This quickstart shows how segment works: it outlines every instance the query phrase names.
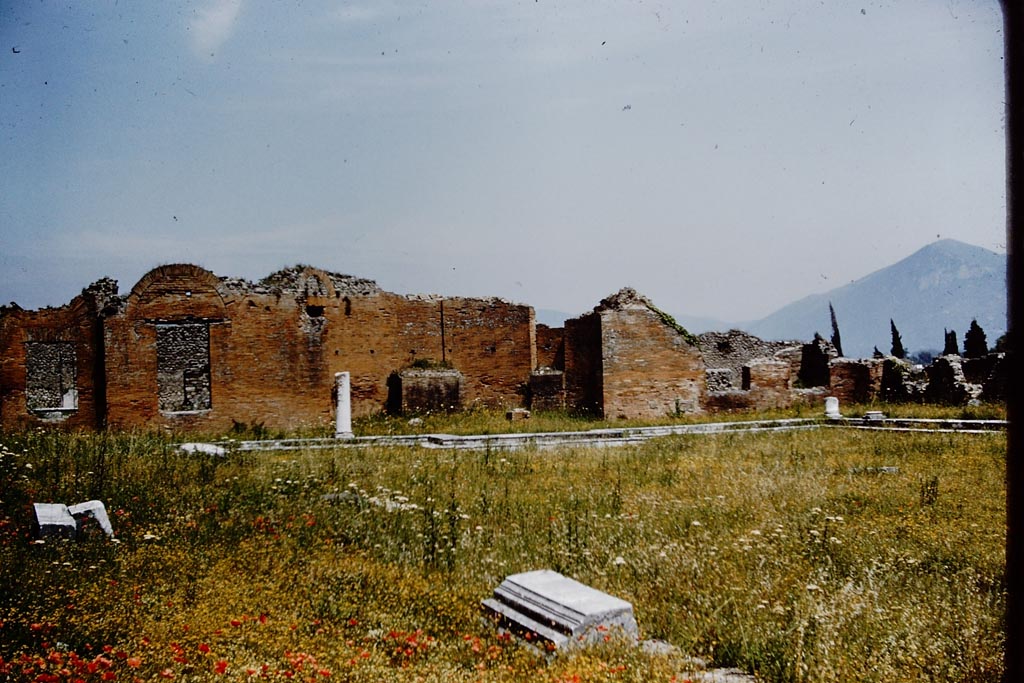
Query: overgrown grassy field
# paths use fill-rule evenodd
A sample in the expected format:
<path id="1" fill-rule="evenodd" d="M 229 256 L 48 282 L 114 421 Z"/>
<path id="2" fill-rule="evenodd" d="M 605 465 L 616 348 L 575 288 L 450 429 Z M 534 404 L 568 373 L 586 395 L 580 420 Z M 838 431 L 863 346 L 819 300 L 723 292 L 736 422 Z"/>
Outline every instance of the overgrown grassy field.
<path id="1" fill-rule="evenodd" d="M 1005 435 L 894 434 L 823 428 L 814 431 L 663 438 L 635 447 L 475 453 L 373 448 L 230 454 L 225 458 L 182 453 L 163 435 L 31 433 L 0 436 L 0 680 L 77 681 L 112 680 L 685 681 L 685 654 L 751 671 L 765 681 L 996 681 L 1003 670 Z M 681 655 L 651 655 L 614 641 L 585 653 L 547 659 L 499 635 L 481 617 L 479 604 L 507 574 L 549 567 L 632 602 L 644 637 L 663 639 L 679 647 Z M 81 502 L 94 498 L 107 504 L 118 540 L 31 541 L 31 502 Z M 459 432 L 458 418 L 450 418 L 433 430 Z"/>

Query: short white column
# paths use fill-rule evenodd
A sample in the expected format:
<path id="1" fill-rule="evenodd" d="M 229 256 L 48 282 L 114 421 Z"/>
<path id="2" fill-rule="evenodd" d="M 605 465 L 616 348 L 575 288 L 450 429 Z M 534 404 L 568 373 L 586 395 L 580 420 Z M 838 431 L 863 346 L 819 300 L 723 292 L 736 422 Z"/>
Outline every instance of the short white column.
<path id="1" fill-rule="evenodd" d="M 350 372 L 336 372 L 335 377 L 337 392 L 336 421 L 336 427 L 335 438 L 352 438 L 354 435 L 352 431 L 351 420 L 350 381 Z"/>
<path id="2" fill-rule="evenodd" d="M 830 396 L 825 398 L 825 417 L 831 419 L 841 418 L 839 407 L 839 402 L 838 398 Z"/>

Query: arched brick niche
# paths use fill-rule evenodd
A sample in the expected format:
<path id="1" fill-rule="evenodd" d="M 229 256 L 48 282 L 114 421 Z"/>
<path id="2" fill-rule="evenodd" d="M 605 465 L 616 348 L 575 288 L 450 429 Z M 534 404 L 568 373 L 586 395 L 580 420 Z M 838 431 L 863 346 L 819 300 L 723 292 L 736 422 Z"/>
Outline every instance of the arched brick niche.
<path id="1" fill-rule="evenodd" d="M 192 319 L 213 321 L 227 319 L 225 303 L 218 290 L 219 280 L 213 273 L 193 264 L 171 264 L 155 268 L 141 278 L 129 295 L 124 315 L 130 320 L 147 320 L 151 321 Z"/>

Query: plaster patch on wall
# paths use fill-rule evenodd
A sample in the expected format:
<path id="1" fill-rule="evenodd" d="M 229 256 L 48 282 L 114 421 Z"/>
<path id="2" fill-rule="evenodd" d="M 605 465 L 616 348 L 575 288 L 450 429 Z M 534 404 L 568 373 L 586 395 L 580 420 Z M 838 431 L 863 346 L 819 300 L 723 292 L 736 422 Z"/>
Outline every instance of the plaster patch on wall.
<path id="1" fill-rule="evenodd" d="M 209 323 L 188 323 L 157 324 L 157 384 L 159 409 L 164 412 L 181 412 L 209 410 L 211 406 L 209 338 Z"/>

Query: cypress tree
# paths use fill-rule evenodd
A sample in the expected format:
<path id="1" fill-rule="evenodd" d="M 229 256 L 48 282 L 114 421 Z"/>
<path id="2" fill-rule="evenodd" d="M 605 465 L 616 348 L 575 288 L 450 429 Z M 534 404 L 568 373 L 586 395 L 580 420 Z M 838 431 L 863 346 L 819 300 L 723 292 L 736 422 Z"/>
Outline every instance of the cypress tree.
<path id="1" fill-rule="evenodd" d="M 967 358 L 979 358 L 987 355 L 988 351 L 986 335 L 981 327 L 974 319 L 971 323 L 970 327 L 964 338 L 964 356 Z"/>
<path id="2" fill-rule="evenodd" d="M 841 339 L 835 312 L 831 302 L 829 302 L 829 308 L 831 320 L 832 332 L 831 341 L 833 346 L 834 346 L 839 357 L 843 357 L 844 355 L 841 344 Z"/>
<path id="3" fill-rule="evenodd" d="M 903 345 L 901 337 L 892 319 L 890 319 L 892 343 L 891 352 L 894 357 L 902 359 L 906 358 L 906 352 Z"/>

